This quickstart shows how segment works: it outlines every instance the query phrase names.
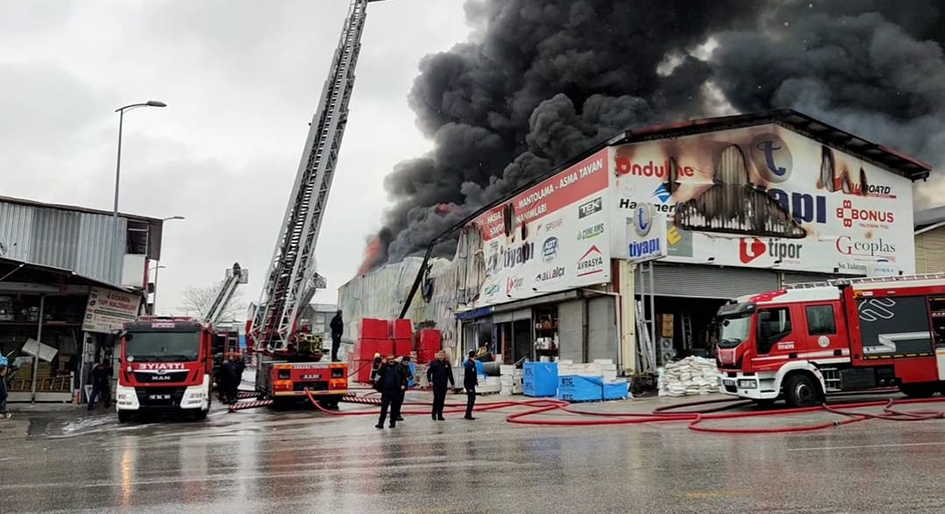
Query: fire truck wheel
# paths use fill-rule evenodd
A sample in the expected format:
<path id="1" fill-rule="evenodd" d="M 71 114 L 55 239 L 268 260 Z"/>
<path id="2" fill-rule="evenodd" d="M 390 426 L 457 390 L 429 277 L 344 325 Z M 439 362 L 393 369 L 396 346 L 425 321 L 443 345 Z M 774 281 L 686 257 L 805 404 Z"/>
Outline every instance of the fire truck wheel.
<path id="1" fill-rule="evenodd" d="M 902 384 L 899 388 L 902 393 L 909 397 L 916 398 L 927 398 L 932 396 L 936 391 L 936 384 Z"/>
<path id="2" fill-rule="evenodd" d="M 818 404 L 822 395 L 818 382 L 810 375 L 806 373 L 797 373 L 786 377 L 784 388 L 784 394 L 788 404 L 794 408 L 810 407 Z"/>
<path id="3" fill-rule="evenodd" d="M 118 418 L 120 423 L 125 423 L 130 421 L 133 419 L 133 415 L 131 412 L 123 411 L 119 411 L 118 414 Z"/>

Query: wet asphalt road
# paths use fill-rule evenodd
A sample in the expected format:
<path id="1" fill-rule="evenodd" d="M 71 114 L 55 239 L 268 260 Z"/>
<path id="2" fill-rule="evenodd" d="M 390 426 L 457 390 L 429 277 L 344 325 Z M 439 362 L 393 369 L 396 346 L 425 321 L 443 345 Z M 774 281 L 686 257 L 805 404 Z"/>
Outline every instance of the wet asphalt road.
<path id="1" fill-rule="evenodd" d="M 336 418 L 312 411 L 275 412 L 264 409 L 231 414 L 218 410 L 205 422 L 118 425 L 113 413 L 75 420 L 83 411 L 26 414 L 0 426 L 0 512 L 230 512 L 357 512 L 646 512 L 651 513 L 775 512 L 945 512 L 945 421 L 906 423 L 871 421 L 819 432 L 788 435 L 740 436 L 694 433 L 681 424 L 583 428 L 539 428 L 506 424 L 504 412 L 482 413 L 471 423 L 454 414 L 445 422 L 434 422 L 425 416 L 412 416 L 395 429 L 375 430 L 373 416 Z M 589 405 L 587 409 L 648 411 L 665 401 L 656 399 Z M 770 426 L 833 418 L 820 414 L 803 417 L 741 421 L 739 425 Z M 365 406 L 342 405 L 347 411 Z"/>

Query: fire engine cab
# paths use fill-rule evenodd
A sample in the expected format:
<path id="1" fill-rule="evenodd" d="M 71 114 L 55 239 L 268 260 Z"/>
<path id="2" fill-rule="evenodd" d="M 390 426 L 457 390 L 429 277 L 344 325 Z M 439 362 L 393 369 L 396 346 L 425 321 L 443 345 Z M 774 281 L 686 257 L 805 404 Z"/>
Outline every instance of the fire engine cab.
<path id="1" fill-rule="evenodd" d="M 782 290 L 738 298 L 722 307 L 717 314 L 720 330 L 717 364 L 721 372 L 722 392 L 768 404 L 782 398 L 795 407 L 812 406 L 823 401 L 825 392 L 897 387 L 908 396 L 926 397 L 945 390 L 945 274 L 837 280 L 789 286 Z"/>
<path id="2" fill-rule="evenodd" d="M 161 411 L 189 414 L 198 419 L 206 418 L 212 400 L 210 392 L 213 363 L 212 344 L 214 335 L 211 325 L 186 317 L 156 317 L 142 316 L 137 321 L 126 324 L 121 340 L 121 364 L 118 383 L 116 408 L 121 422 L 127 421 L 136 415 Z"/>

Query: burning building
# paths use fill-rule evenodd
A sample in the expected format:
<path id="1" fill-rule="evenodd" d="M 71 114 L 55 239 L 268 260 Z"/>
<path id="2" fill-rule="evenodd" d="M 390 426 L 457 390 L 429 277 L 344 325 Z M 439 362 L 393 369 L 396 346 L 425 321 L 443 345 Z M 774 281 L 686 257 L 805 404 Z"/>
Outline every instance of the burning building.
<path id="1" fill-rule="evenodd" d="M 777 289 L 786 284 L 829 276 L 857 276 L 913 273 L 915 266 L 912 183 L 929 177 L 930 166 L 878 144 L 872 143 L 791 109 L 731 116 L 624 131 L 461 221 L 453 260 L 409 258 L 355 278 L 339 290 L 339 303 L 353 329 L 360 317 L 396 317 L 408 301 L 407 316 L 419 325 L 440 328 L 455 355 L 486 343 L 509 364 L 522 359 L 570 359 L 576 362 L 613 358 L 627 372 L 640 371 L 646 361 L 637 344 L 636 302 L 644 292 L 653 297 L 652 330 L 665 359 L 682 353 L 709 354 L 713 341 L 712 317 L 723 302 L 740 295 Z M 416 275 L 422 276 L 420 295 L 408 298 Z M 636 277 L 640 267 L 648 268 L 652 281 Z"/>

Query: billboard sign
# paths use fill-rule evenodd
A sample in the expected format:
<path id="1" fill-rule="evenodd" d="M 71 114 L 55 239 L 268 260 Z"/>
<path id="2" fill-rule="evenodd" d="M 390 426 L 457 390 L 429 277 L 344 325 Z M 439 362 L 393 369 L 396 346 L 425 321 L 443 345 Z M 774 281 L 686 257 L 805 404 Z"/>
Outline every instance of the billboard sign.
<path id="1" fill-rule="evenodd" d="M 134 321 L 137 317 L 140 300 L 140 296 L 96 287 L 92 287 L 90 292 L 82 328 L 86 332 L 111 333 L 123 329 L 124 323 Z"/>
<path id="2" fill-rule="evenodd" d="M 470 224 L 481 231 L 485 276 L 480 288 L 476 307 L 498 304 L 610 281 L 609 186 L 610 179 L 608 150 L 598 152 L 509 200 L 485 212 Z"/>
<path id="3" fill-rule="evenodd" d="M 893 270 L 914 273 L 914 261 L 912 181 L 780 126 L 768 125 L 611 147 L 611 165 L 615 175 L 612 222 L 621 224 L 645 206 L 667 218 L 665 260 L 672 262 L 750 267 L 812 272 L 865 275 Z M 611 232 L 611 247 L 614 257 L 626 258 L 635 233 L 628 230 Z"/>

